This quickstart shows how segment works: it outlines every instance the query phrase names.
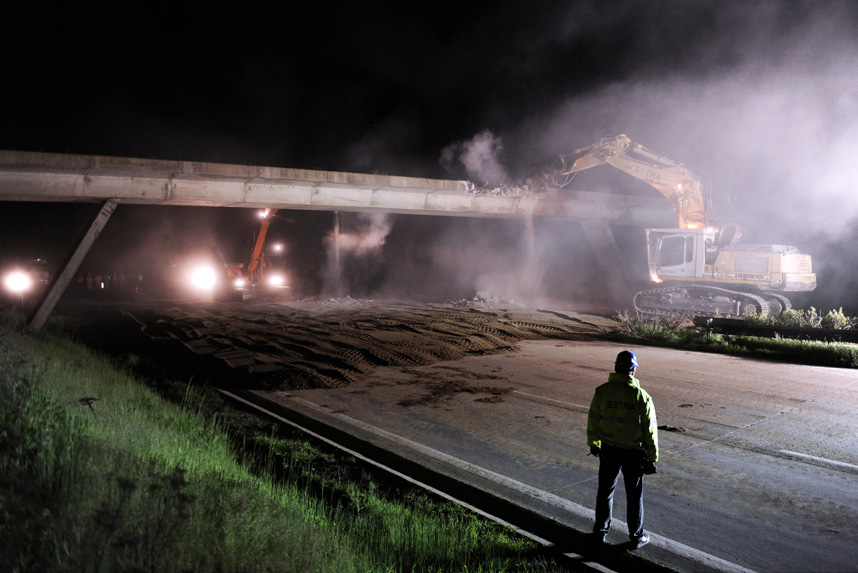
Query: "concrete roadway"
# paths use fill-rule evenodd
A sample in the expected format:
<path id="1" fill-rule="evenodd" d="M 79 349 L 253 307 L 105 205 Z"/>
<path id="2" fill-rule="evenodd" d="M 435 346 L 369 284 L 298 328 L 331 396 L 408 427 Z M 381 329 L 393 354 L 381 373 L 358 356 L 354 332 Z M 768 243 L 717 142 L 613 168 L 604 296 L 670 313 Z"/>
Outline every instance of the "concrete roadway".
<path id="1" fill-rule="evenodd" d="M 645 479 L 645 529 L 655 535 L 640 554 L 684 571 L 856 571 L 858 562 L 858 371 L 779 364 L 764 361 L 655 348 L 634 348 L 642 364 L 637 375 L 654 399 L 660 427 L 661 455 L 658 474 Z M 607 343 L 550 340 L 523 343 L 517 352 L 407 368 L 380 368 L 370 379 L 339 389 L 257 392 L 261 397 L 324 420 L 409 457 L 533 507 L 581 531 L 591 530 L 598 461 L 589 456 L 585 441 L 587 409 L 595 387 L 604 381 L 620 347 Z M 609 543 L 626 542 L 624 490 L 619 483 Z"/>

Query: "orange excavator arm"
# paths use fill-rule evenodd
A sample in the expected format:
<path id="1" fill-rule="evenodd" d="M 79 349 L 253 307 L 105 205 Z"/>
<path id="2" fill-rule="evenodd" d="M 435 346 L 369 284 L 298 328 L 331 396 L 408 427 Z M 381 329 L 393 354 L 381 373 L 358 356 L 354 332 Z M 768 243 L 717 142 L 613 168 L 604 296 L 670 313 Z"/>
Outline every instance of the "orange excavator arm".
<path id="1" fill-rule="evenodd" d="M 260 212 L 260 216 L 262 220 L 261 226 L 252 253 L 247 273 L 252 283 L 258 282 L 260 277 L 258 275 L 261 271 L 264 244 L 270 224 L 271 220 L 278 210 L 276 209 L 267 208 Z"/>
<path id="2" fill-rule="evenodd" d="M 713 212 L 708 191 L 694 173 L 680 163 L 658 155 L 638 144 L 634 144 L 626 135 L 619 135 L 613 138 L 605 138 L 590 146 L 576 150 L 572 156 L 576 158 L 572 164 L 568 165 L 566 156 L 561 156 L 562 168 L 559 173 L 550 176 L 555 186 L 562 187 L 578 172 L 605 164 L 609 164 L 650 185 L 660 192 L 676 208 L 679 219 L 679 228 L 701 228 L 715 224 Z M 561 176 L 567 177 L 565 182 L 557 183 Z"/>

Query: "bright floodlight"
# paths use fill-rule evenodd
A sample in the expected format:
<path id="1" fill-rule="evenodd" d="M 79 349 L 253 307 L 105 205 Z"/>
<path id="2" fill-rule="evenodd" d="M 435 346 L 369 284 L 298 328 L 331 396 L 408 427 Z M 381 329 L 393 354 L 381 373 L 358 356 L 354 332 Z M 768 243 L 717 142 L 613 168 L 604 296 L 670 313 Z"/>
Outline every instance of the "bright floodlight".
<path id="1" fill-rule="evenodd" d="M 204 267 L 199 267 L 193 270 L 191 274 L 191 284 L 196 288 L 205 290 L 212 289 L 216 282 L 216 272 L 210 267 L 206 266 Z"/>
<path id="2" fill-rule="evenodd" d="M 269 284 L 273 286 L 279 286 L 285 284 L 285 277 L 280 274 L 273 274 L 269 275 L 267 279 Z"/>
<path id="3" fill-rule="evenodd" d="M 30 289 L 33 282 L 31 277 L 26 273 L 22 271 L 13 271 L 6 276 L 4 283 L 7 289 L 16 293 L 22 293 Z"/>

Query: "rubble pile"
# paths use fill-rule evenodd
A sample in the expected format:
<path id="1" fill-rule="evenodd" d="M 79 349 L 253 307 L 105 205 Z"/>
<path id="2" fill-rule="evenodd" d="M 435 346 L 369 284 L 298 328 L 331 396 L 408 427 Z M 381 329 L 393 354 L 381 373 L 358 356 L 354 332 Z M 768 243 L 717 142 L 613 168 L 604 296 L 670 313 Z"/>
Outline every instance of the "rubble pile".
<path id="1" fill-rule="evenodd" d="M 498 306 L 510 306 L 525 307 L 525 305 L 512 298 L 500 297 L 491 295 L 488 291 L 477 291 L 474 297 L 452 301 L 447 301 L 447 306 L 460 307 L 477 307 L 492 308 Z"/>
<path id="2" fill-rule="evenodd" d="M 465 181 L 467 194 L 476 195 L 481 195 L 511 197 L 525 196 L 530 192 L 526 185 L 502 185 L 491 187 L 481 187 L 476 185 L 469 181 Z"/>
<path id="3" fill-rule="evenodd" d="M 356 299 L 347 295 L 343 297 L 321 298 L 316 297 L 305 299 L 301 302 L 309 302 L 316 305 L 323 306 L 334 306 L 353 305 L 370 304 L 375 301 L 372 299 Z"/>
<path id="4" fill-rule="evenodd" d="M 482 290 L 477 292 L 472 298 L 466 298 L 455 300 L 449 299 L 443 302 L 443 306 L 451 307 L 468 308 L 480 307 L 481 308 L 503 308 L 512 306 L 526 308 L 525 304 L 510 297 L 496 296 L 491 294 L 487 291 Z M 329 298 L 317 297 L 302 298 L 300 302 L 325 307 L 353 306 L 383 302 L 372 299 L 353 298 L 347 295 L 340 297 L 333 297 Z"/>

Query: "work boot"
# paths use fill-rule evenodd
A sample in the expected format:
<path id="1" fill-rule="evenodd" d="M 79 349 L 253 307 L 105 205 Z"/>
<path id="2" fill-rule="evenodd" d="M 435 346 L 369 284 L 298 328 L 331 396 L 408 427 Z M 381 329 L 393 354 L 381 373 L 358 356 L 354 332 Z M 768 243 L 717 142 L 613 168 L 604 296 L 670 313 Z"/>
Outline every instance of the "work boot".
<path id="1" fill-rule="evenodd" d="M 592 533 L 592 538 L 596 544 L 604 544 L 606 539 L 607 533 L 605 532 L 597 531 Z"/>
<path id="2" fill-rule="evenodd" d="M 643 533 L 640 537 L 631 537 L 631 544 L 633 545 L 633 549 L 638 549 L 649 543 L 650 539 L 649 535 L 647 533 Z"/>

